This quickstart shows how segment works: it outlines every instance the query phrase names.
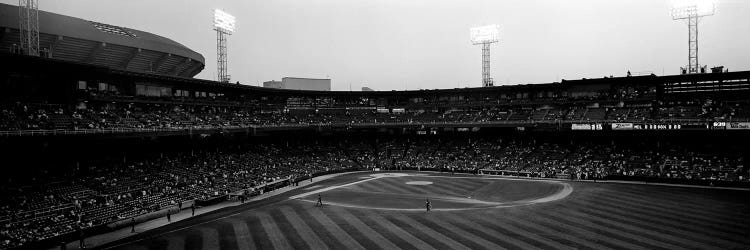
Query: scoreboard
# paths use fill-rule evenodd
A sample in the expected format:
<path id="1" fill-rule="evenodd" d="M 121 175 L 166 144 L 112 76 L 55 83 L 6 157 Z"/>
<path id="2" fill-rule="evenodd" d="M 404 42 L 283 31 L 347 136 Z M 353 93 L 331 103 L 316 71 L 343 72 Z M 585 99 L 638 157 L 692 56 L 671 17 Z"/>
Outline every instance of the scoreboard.
<path id="1" fill-rule="evenodd" d="M 663 123 L 585 123 L 574 123 L 570 125 L 570 129 L 576 131 L 600 131 L 604 130 L 619 131 L 648 130 L 646 131 L 669 130 L 750 130 L 750 122 L 700 122 L 668 123 Z"/>

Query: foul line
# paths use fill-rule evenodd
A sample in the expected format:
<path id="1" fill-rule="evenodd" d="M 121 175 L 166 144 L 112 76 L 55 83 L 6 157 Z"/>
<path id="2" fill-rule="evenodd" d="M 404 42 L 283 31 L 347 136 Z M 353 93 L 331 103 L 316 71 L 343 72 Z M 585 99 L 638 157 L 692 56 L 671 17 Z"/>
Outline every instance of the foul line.
<path id="1" fill-rule="evenodd" d="M 361 183 L 378 179 L 383 178 L 383 177 L 378 176 L 380 177 L 375 177 L 358 181 L 346 184 L 336 186 L 332 186 L 325 188 L 312 191 L 304 193 L 289 197 L 289 199 L 296 199 L 323 192 L 343 187 L 354 185 Z"/>

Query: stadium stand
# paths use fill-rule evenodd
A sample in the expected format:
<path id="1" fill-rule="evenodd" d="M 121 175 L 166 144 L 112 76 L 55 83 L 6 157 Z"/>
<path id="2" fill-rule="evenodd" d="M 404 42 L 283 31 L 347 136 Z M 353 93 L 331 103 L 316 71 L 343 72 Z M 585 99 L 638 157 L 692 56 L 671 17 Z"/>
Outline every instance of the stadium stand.
<path id="1" fill-rule="evenodd" d="M 5 164 L 0 203 L 0 248 L 47 248 L 59 240 L 70 241 L 81 232 L 95 233 L 109 230 L 109 225 L 187 204 L 205 205 L 239 196 L 251 196 L 313 176 L 347 170 L 423 170 L 577 180 L 617 180 L 739 187 L 749 187 L 746 143 L 750 129 L 750 71 L 670 76 L 641 76 L 563 81 L 553 83 L 439 90 L 361 92 L 281 90 L 187 78 L 204 66 L 201 57 L 175 75 L 174 62 L 154 72 L 96 64 L 111 51 L 104 50 L 93 63 L 0 53 L 0 61 L 16 62 L 0 69 L 0 152 Z M 181 49 L 185 58 L 196 55 L 171 42 L 171 49 Z M 146 53 L 135 63 L 140 65 L 148 62 Z M 0 38 L 0 48 L 10 38 Z"/>
<path id="2" fill-rule="evenodd" d="M 423 169 L 469 172 L 483 171 L 532 177 L 579 179 L 616 179 L 620 177 L 649 177 L 671 179 L 747 182 L 748 172 L 743 166 L 743 157 L 733 151 L 719 152 L 670 144 L 646 142 L 626 147 L 614 147 L 606 144 L 584 143 L 576 144 L 515 138 L 455 137 L 427 137 L 387 138 L 312 141 L 300 140 L 266 142 L 243 145 L 236 148 L 172 153 L 127 162 L 107 162 L 70 169 L 65 176 L 48 174 L 41 178 L 26 178 L 4 180 L 1 221 L 6 225 L 1 232 L 3 248 L 13 247 L 75 231 L 79 227 L 95 227 L 155 211 L 188 201 L 199 200 L 226 199 L 230 193 L 246 190 L 254 192 L 265 183 L 307 176 L 311 174 L 350 169 Z"/>

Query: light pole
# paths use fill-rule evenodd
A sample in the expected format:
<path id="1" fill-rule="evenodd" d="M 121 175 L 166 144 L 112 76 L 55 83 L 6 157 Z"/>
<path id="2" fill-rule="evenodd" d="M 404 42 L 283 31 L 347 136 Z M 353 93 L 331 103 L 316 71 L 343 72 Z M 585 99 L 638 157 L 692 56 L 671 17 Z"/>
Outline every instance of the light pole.
<path id="1" fill-rule="evenodd" d="M 482 86 L 485 87 L 494 86 L 494 81 L 490 74 L 490 45 L 493 43 L 499 42 L 499 25 L 488 25 L 486 26 L 476 27 L 470 29 L 470 39 L 474 45 L 482 45 Z"/>

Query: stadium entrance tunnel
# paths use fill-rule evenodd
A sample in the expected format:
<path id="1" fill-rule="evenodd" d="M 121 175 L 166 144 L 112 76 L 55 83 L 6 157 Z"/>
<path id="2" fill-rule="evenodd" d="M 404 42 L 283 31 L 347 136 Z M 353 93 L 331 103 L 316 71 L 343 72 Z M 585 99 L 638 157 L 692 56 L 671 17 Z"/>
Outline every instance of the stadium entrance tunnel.
<path id="1" fill-rule="evenodd" d="M 362 179 L 346 184 L 324 188 L 297 195 L 290 198 L 306 202 L 317 203 L 317 194 L 321 194 L 325 205 L 367 209 L 401 211 L 425 211 L 425 203 L 429 200 L 433 211 L 450 211 L 499 208 L 521 206 L 554 201 L 564 199 L 574 190 L 568 183 L 550 180 L 520 179 L 515 179 L 496 177 L 472 176 L 433 175 L 420 173 L 411 174 L 407 173 L 383 173 L 370 175 L 370 178 Z"/>

